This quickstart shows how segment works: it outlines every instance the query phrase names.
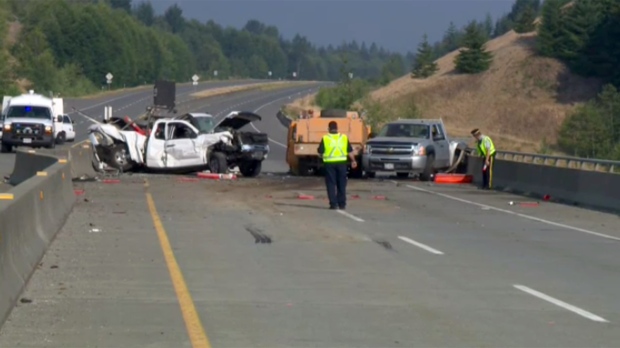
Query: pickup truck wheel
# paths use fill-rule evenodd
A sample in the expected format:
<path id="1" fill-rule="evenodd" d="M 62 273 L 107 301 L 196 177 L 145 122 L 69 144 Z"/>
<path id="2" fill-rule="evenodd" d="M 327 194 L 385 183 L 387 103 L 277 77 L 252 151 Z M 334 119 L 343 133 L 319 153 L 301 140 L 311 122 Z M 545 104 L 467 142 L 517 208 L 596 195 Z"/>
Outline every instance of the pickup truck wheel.
<path id="1" fill-rule="evenodd" d="M 129 154 L 124 144 L 116 144 L 110 152 L 110 166 L 115 168 L 124 172 L 129 170 L 134 166 L 130 161 Z"/>
<path id="2" fill-rule="evenodd" d="M 301 176 L 309 176 L 311 173 L 311 169 L 308 163 L 304 160 L 300 159 L 298 162 L 298 175 Z"/>
<path id="3" fill-rule="evenodd" d="M 56 140 L 56 144 L 62 145 L 63 144 L 66 142 L 66 134 L 64 132 L 60 132 L 57 137 Z"/>
<path id="4" fill-rule="evenodd" d="M 376 173 L 374 172 L 366 172 L 366 177 L 369 178 L 374 178 L 376 177 Z"/>
<path id="5" fill-rule="evenodd" d="M 434 164 L 435 158 L 434 154 L 429 154 L 427 158 L 426 165 L 424 170 L 420 175 L 420 180 L 423 181 L 429 181 L 431 180 L 434 173 Z"/>
<path id="6" fill-rule="evenodd" d="M 209 162 L 209 168 L 211 172 L 211 173 L 222 174 L 226 173 L 228 169 L 228 165 L 227 160 L 225 154 L 224 154 L 220 152 L 214 152 L 211 156 Z"/>
<path id="7" fill-rule="evenodd" d="M 51 144 L 46 146 L 45 147 L 45 148 L 50 149 L 54 149 L 56 145 L 56 140 L 53 140 Z"/>
<path id="8" fill-rule="evenodd" d="M 407 172 L 398 172 L 397 175 L 398 178 L 407 178 L 409 177 L 409 173 Z"/>
<path id="9" fill-rule="evenodd" d="M 262 166 L 262 162 L 260 161 L 246 161 L 248 162 L 244 162 L 239 165 L 239 169 L 241 173 L 244 177 L 255 177 L 259 175 L 261 171 Z"/>

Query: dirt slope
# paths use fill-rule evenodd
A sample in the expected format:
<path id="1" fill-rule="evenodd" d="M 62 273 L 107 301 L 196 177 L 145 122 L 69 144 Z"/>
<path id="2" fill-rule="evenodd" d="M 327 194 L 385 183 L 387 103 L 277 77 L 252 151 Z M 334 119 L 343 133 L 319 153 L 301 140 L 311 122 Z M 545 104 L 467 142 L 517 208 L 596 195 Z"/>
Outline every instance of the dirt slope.
<path id="1" fill-rule="evenodd" d="M 437 60 L 440 69 L 437 74 L 425 80 L 412 79 L 409 75 L 400 78 L 371 94 L 373 99 L 392 104 L 413 100 L 419 105 L 425 118 L 443 118 L 452 136 L 468 136 L 471 129 L 478 127 L 494 138 L 497 145 L 504 150 L 521 151 L 539 151 L 543 142 L 550 144 L 555 143 L 558 128 L 565 117 L 577 104 L 595 96 L 600 84 L 597 80 L 578 77 L 570 74 L 567 68 L 557 60 L 539 57 L 532 51 L 536 39 L 535 34 L 517 34 L 513 31 L 488 42 L 486 48 L 494 54 L 493 66 L 487 72 L 476 75 L 458 75 L 454 73 L 454 59 L 459 51 L 453 52 Z"/>

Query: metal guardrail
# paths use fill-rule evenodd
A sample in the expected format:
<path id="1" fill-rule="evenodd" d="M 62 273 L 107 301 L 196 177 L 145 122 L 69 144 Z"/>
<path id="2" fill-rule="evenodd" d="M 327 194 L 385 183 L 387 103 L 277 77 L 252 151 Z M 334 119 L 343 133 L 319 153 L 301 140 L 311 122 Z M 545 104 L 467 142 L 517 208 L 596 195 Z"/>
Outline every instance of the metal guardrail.
<path id="1" fill-rule="evenodd" d="M 616 161 L 596 159 L 562 156 L 553 156 L 549 155 L 525 153 L 505 151 L 497 151 L 496 155 L 496 159 L 499 159 L 519 162 L 568 168 L 580 170 L 586 170 L 613 173 L 620 173 L 620 161 Z"/>

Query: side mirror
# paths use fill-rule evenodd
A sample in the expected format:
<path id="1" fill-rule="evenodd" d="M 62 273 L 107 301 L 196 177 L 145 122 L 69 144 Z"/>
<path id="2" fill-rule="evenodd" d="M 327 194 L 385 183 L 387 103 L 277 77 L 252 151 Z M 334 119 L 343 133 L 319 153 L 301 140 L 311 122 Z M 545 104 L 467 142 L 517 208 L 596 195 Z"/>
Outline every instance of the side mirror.
<path id="1" fill-rule="evenodd" d="M 71 123 L 74 124 L 75 124 L 75 120 L 71 120 Z"/>
<path id="2" fill-rule="evenodd" d="M 58 116 L 57 118 L 57 122 L 63 122 L 63 117 L 62 116 Z"/>

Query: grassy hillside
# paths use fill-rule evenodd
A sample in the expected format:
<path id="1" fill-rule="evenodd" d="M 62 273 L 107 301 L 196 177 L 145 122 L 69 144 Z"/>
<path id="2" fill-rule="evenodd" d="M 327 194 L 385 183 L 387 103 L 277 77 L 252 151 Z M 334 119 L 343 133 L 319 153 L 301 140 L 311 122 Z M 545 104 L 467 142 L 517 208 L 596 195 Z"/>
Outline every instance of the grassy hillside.
<path id="1" fill-rule="evenodd" d="M 555 144 L 562 123 L 568 114 L 573 111 L 576 105 L 595 97 L 601 86 L 599 79 L 579 77 L 571 73 L 565 64 L 556 59 L 537 56 L 534 50 L 536 34 L 519 34 L 511 31 L 488 42 L 486 48 L 495 56 L 490 69 L 482 73 L 470 75 L 456 74 L 454 60 L 459 51 L 453 52 L 437 60 L 439 71 L 427 79 L 413 79 L 408 75 L 395 80 L 387 86 L 374 91 L 370 94 L 371 98 L 390 108 L 394 118 L 398 117 L 399 109 L 403 104 L 414 102 L 423 118 L 442 118 L 453 136 L 468 137 L 471 129 L 478 127 L 494 138 L 498 147 L 507 150 L 530 152 L 543 150 L 546 144 Z"/>

